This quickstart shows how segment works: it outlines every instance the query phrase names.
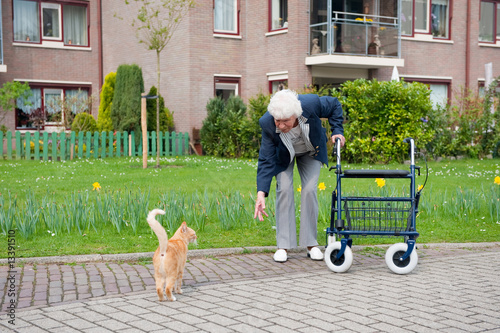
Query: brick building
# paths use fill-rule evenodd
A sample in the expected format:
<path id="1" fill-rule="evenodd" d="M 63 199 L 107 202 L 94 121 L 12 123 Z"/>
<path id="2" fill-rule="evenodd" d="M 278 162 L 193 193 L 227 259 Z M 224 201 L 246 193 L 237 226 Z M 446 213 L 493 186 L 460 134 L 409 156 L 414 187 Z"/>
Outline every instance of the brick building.
<path id="1" fill-rule="evenodd" d="M 10 130 L 25 130 L 34 128 L 28 116 L 33 109 L 45 107 L 48 117 L 44 129 L 50 131 L 59 128 L 63 115 L 57 108 L 57 100 L 64 98 L 83 99 L 88 96 L 98 96 L 103 75 L 101 65 L 100 0 L 80 1 L 58 1 L 54 2 L 6 0 L 1 3 L 2 23 L 2 63 L 0 75 L 0 85 L 10 81 L 28 82 L 33 93 L 28 106 L 18 102 L 18 108 L 7 114 L 4 123 Z M 97 117 L 98 99 L 92 109 Z"/>
<path id="2" fill-rule="evenodd" d="M 298 90 L 309 84 L 338 86 L 345 81 L 360 78 L 390 80 L 396 69 L 400 79 L 429 83 L 434 103 L 452 101 L 456 90 L 465 86 L 475 91 L 485 85 L 485 64 L 493 63 L 493 77 L 500 76 L 500 0 L 343 0 L 197 0 L 195 6 L 184 19 L 165 50 L 161 54 L 161 93 L 175 118 L 176 130 L 191 133 L 194 128 L 199 129 L 206 114 L 205 106 L 209 99 L 217 95 L 238 94 L 244 101 L 260 92 L 269 93 L 282 86 Z M 63 0 L 48 2 L 37 0 L 2 0 L 3 71 L 0 75 L 0 84 L 13 80 L 26 81 L 33 85 L 63 90 L 81 88 L 92 94 L 98 93 L 105 75 L 116 70 L 120 64 L 138 64 L 143 70 L 146 91 L 156 83 L 156 54 L 138 43 L 131 24 L 136 12 L 131 5 L 125 5 L 123 0 Z M 44 3 L 52 11 L 58 6 L 64 23 L 65 7 L 85 7 L 88 26 L 88 42 L 85 46 L 70 44 L 64 27 L 59 41 L 47 36 L 37 43 L 14 37 L 13 8 L 14 3 L 37 3 L 43 15 Z M 7 125 L 10 129 L 19 128 L 20 124 L 12 114 Z M 97 119 L 97 107 L 92 110 Z"/>

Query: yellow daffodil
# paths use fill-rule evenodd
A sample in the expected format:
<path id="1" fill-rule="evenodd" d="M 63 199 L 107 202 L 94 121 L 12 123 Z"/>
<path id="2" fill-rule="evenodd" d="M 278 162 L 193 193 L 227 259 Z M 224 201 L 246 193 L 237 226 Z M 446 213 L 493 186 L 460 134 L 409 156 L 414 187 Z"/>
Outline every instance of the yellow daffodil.
<path id="1" fill-rule="evenodd" d="M 500 185 L 500 176 L 496 176 L 494 179 L 494 183 L 498 185 Z"/>
<path id="2" fill-rule="evenodd" d="M 423 187 L 423 185 L 419 185 L 417 189 L 417 191 L 421 191 Z"/>
<path id="3" fill-rule="evenodd" d="M 97 182 L 96 182 L 94 183 L 93 184 L 93 190 L 99 190 L 101 189 L 101 185 Z"/>
<path id="4" fill-rule="evenodd" d="M 298 192 L 301 192 L 301 187 L 300 185 L 297 189 Z"/>
<path id="5" fill-rule="evenodd" d="M 376 178 L 375 181 L 377 184 L 377 186 L 381 188 L 384 187 L 386 182 L 385 179 L 381 178 Z"/>
<path id="6" fill-rule="evenodd" d="M 326 188 L 325 184 L 323 183 L 325 182 L 321 182 L 320 184 L 319 182 L 318 189 L 321 190 L 325 190 Z"/>

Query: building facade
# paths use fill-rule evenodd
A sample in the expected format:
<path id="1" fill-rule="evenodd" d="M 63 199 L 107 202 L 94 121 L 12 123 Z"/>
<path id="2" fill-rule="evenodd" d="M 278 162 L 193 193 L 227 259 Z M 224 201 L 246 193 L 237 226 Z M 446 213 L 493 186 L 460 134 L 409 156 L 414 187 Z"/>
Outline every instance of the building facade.
<path id="1" fill-rule="evenodd" d="M 261 92 L 267 94 L 283 87 L 300 90 L 309 85 L 337 87 L 343 82 L 360 78 L 389 80 L 395 76 L 406 81 L 417 81 L 430 84 L 432 102 L 440 104 L 451 102 L 459 89 L 481 90 L 488 79 L 485 64 L 492 63 L 492 77 L 500 76 L 500 0 L 253 0 L 199 0 L 184 19 L 161 55 L 160 65 L 161 79 L 160 92 L 173 114 L 177 131 L 192 133 L 194 129 L 200 129 L 206 114 L 205 104 L 215 96 L 239 95 L 245 101 Z M 26 81 L 38 90 L 42 103 L 58 94 L 63 97 L 79 89 L 96 96 L 106 74 L 116 71 L 120 64 L 137 64 L 142 68 L 146 91 L 157 84 L 156 54 L 138 42 L 132 23 L 137 14 L 132 2 L 127 6 L 123 0 L 10 0 L 2 2 L 2 63 L 0 67 L 0 84 L 11 80 Z M 46 34 L 45 18 L 58 14 L 62 30 L 57 38 Z M 25 14 L 38 19 L 38 35 L 26 40 Z M 70 43 L 70 33 L 81 38 L 83 29 L 79 19 L 84 11 L 88 26 L 87 42 Z M 18 115 L 13 112 L 7 124 L 10 129 L 23 128 Z M 38 7 L 38 15 L 28 10 L 29 6 Z M 97 106 L 91 111 L 97 119 Z"/>
<path id="2" fill-rule="evenodd" d="M 76 1 L 5 0 L 1 2 L 2 22 L 2 63 L 0 67 L 0 85 L 11 81 L 28 82 L 33 95 L 27 100 L 18 100 L 16 109 L 8 112 L 3 124 L 10 130 L 34 130 L 32 114 L 38 109 L 47 112 L 47 120 L 42 128 L 45 132 L 64 129 L 65 117 L 72 116 L 61 112 L 62 101 L 69 100 L 85 102 L 88 97 L 94 96 L 94 103 L 86 109 L 97 118 L 98 100 L 102 78 L 100 16 L 100 0 Z"/>
<path id="3" fill-rule="evenodd" d="M 210 98 L 232 94 L 240 95 L 244 101 L 260 92 L 267 94 L 283 86 L 299 90 L 310 84 L 338 86 L 343 82 L 359 78 L 389 80 L 395 74 L 406 81 L 417 81 L 429 84 L 433 101 L 440 104 L 451 102 L 459 89 L 466 88 L 477 90 L 485 85 L 485 64 L 493 63 L 493 77 L 500 76 L 500 1 L 444 0 L 308 0 L 205 0 L 196 2 L 196 6 L 184 20 L 162 55 L 161 65 L 162 81 L 161 92 L 174 116 L 177 130 L 190 132 L 201 127 L 206 114 L 205 106 Z M 115 70 L 119 64 L 135 62 L 143 68 L 146 86 L 156 85 L 156 71 L 155 54 L 139 47 L 130 23 L 134 15 L 120 0 L 109 0 L 103 6 L 103 25 L 104 73 Z M 116 12 L 129 16 L 120 23 L 110 17 Z"/>

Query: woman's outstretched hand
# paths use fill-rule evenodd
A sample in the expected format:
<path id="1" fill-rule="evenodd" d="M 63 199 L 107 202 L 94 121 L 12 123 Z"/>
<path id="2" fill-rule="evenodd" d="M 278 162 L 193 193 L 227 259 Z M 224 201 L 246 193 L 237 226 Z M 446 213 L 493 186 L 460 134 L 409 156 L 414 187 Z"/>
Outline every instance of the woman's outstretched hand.
<path id="1" fill-rule="evenodd" d="M 257 200 L 256 198 L 255 208 L 254 219 L 258 217 L 259 221 L 263 221 L 264 220 L 263 213 L 267 218 L 268 216 L 268 215 L 265 211 L 265 192 L 261 191 L 260 190 L 257 194 Z"/>

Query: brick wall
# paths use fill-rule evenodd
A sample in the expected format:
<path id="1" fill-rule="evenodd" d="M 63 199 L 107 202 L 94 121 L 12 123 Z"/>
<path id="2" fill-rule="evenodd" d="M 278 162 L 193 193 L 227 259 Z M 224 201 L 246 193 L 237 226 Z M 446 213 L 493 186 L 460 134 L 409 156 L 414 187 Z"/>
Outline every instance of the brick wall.
<path id="1" fill-rule="evenodd" d="M 25 45 L 21 46 L 13 45 L 12 1 L 2 1 L 2 16 L 4 63 L 7 67 L 7 73 L 0 73 L 0 85 L 13 80 L 38 80 L 42 82 L 59 81 L 84 83 L 91 83 L 91 93 L 97 97 L 96 102 L 93 107 L 93 114 L 97 118 L 99 92 L 100 87 L 98 21 L 99 14 L 96 0 L 89 0 L 90 29 L 89 36 L 90 50 L 79 50 L 75 48 L 68 49 L 46 48 Z M 5 123 L 10 130 L 15 130 L 14 110 L 8 114 Z"/>

